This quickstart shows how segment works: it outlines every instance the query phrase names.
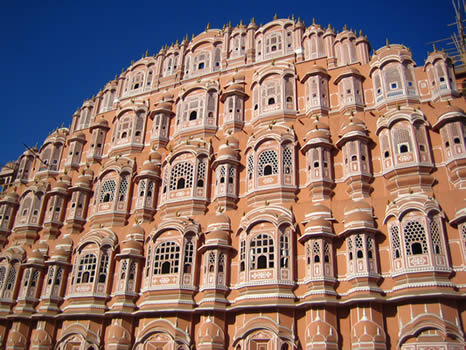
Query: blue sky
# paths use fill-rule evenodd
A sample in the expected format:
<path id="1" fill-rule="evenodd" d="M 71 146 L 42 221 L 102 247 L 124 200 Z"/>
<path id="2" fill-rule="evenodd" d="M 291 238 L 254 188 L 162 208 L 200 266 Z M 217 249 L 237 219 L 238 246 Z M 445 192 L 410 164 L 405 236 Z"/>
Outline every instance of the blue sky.
<path id="1" fill-rule="evenodd" d="M 242 20 L 247 24 L 253 16 L 258 24 L 271 21 L 275 13 L 281 18 L 292 16 L 301 17 L 309 26 L 314 16 L 317 23 L 326 26 L 330 24 L 339 31 L 346 23 L 350 29 L 362 30 L 368 37 L 374 50 L 383 46 L 387 37 L 391 43 L 401 43 L 411 48 L 417 65 L 423 65 L 426 54 L 432 48 L 425 43 L 450 36 L 454 29 L 446 25 L 454 21 L 454 12 L 450 0 L 405 1 L 278 1 L 272 0 L 265 2 L 241 1 L 165 1 L 67 1 L 7 1 L 3 0 L 0 5 L 0 34 L 1 44 L 0 65 L 3 69 L 0 80 L 1 123 L 0 152 L 0 164 L 16 159 L 24 150 L 23 144 L 40 146 L 50 131 L 61 125 L 70 126 L 72 113 L 80 107 L 83 101 L 93 95 L 133 60 L 137 60 L 148 49 L 150 54 L 157 53 L 162 46 L 180 40 L 187 34 L 199 34 L 209 22 L 212 28 L 220 28 L 231 20 L 233 26 Z"/>

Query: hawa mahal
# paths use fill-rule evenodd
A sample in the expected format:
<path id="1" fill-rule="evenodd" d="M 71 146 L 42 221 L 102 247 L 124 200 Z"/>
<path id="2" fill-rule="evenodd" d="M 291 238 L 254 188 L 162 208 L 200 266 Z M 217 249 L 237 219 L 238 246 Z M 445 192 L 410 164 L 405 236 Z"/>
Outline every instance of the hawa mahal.
<path id="1" fill-rule="evenodd" d="M 355 349 L 454 350 L 465 349 L 466 292 L 466 105 L 449 56 L 435 49 L 419 67 L 414 62 L 409 48 L 393 43 L 372 51 L 367 37 L 346 28 L 340 31 L 313 23 L 307 28 L 300 19 L 276 19 L 264 25 L 243 24 L 205 31 L 133 62 L 73 114 L 71 127 L 55 129 L 39 148 L 30 148 L 0 171 L 0 348 L 11 350 L 186 350 L 190 349 L 279 350 Z"/>

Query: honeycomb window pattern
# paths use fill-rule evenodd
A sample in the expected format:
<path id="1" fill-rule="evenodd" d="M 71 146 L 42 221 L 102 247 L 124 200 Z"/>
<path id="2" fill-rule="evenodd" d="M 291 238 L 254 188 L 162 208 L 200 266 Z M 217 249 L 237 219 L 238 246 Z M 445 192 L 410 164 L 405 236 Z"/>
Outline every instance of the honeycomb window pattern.
<path id="1" fill-rule="evenodd" d="M 320 261 L 320 245 L 318 241 L 314 241 L 313 246 L 313 260 L 315 263 L 319 263 Z"/>
<path id="2" fill-rule="evenodd" d="M 127 176 L 123 178 L 122 178 L 119 189 L 119 193 L 118 195 L 119 201 L 121 201 L 125 200 L 127 194 L 128 188 L 128 176 Z"/>
<path id="3" fill-rule="evenodd" d="M 283 150 L 283 170 L 285 174 L 288 174 L 292 173 L 292 166 L 293 162 L 292 157 L 292 152 L 291 147 L 288 147 Z"/>
<path id="4" fill-rule="evenodd" d="M 392 242 L 392 257 L 395 259 L 400 258 L 401 254 L 401 248 L 399 232 L 399 228 L 397 225 L 393 225 L 390 229 Z"/>
<path id="5" fill-rule="evenodd" d="M 419 222 L 415 220 L 407 222 L 405 226 L 403 231 L 404 235 L 405 245 L 407 255 L 424 254 L 428 253 L 428 249 L 426 235 L 424 226 Z M 416 250 L 418 246 L 421 249 Z"/>
<path id="6" fill-rule="evenodd" d="M 172 191 L 177 189 L 186 188 L 192 188 L 193 182 L 193 165 L 189 162 L 180 162 L 175 164 L 171 171 L 170 182 L 170 190 Z M 184 186 L 180 187 L 180 181 L 182 178 L 184 181 Z"/>
<path id="7" fill-rule="evenodd" d="M 442 247 L 439 224 L 436 218 L 433 218 L 430 222 L 430 228 L 431 232 L 432 242 L 434 249 L 434 253 L 437 254 L 442 254 Z"/>
<path id="8" fill-rule="evenodd" d="M 179 245 L 171 241 L 161 243 L 156 249 L 154 256 L 154 275 L 167 274 L 171 274 L 178 273 L 179 267 L 180 249 Z"/>
<path id="9" fill-rule="evenodd" d="M 277 152 L 273 150 L 266 150 L 259 155 L 258 162 L 258 176 L 261 177 L 263 176 L 277 174 L 278 172 L 278 167 Z"/>
<path id="10" fill-rule="evenodd" d="M 105 181 L 102 186 L 101 193 L 100 191 L 99 203 L 108 202 L 109 202 L 113 201 L 116 187 L 116 182 L 112 179 Z"/>

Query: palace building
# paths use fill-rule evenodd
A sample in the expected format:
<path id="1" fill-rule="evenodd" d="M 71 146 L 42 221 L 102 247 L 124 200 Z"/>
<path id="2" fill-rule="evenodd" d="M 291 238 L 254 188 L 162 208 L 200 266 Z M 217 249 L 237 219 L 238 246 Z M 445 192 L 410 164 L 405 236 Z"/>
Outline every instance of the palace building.
<path id="1" fill-rule="evenodd" d="M 260 27 L 254 22 L 205 31 L 134 62 L 73 114 L 71 126 L 54 130 L 39 148 L 29 149 L 0 171 L 0 348 L 42 350 L 186 350 L 190 349 L 279 350 L 355 349 L 452 350 L 465 349 L 466 295 L 466 107 L 450 58 L 442 51 L 431 52 L 424 63 L 417 66 L 408 47 L 392 43 L 373 51 L 366 36 L 345 28 L 341 32 L 314 23 L 308 27 L 294 19 L 276 19 Z"/>

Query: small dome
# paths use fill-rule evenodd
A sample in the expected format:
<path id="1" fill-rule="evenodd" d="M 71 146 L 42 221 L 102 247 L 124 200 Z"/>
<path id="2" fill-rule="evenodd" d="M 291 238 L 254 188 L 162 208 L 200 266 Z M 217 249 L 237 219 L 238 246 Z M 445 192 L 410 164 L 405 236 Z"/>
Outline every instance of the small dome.
<path id="1" fill-rule="evenodd" d="M 44 259 L 43 255 L 42 254 L 38 249 L 32 251 L 27 260 L 28 263 L 43 263 Z"/>
<path id="2" fill-rule="evenodd" d="M 227 88 L 227 91 L 243 91 L 244 93 L 244 86 L 241 84 L 235 83 L 231 85 Z"/>
<path id="3" fill-rule="evenodd" d="M 327 220 L 321 218 L 317 218 L 315 219 L 311 219 L 306 225 L 306 227 L 315 227 L 330 228 L 332 227 L 331 223 Z"/>
<path id="4" fill-rule="evenodd" d="M 224 144 L 219 147 L 218 158 L 232 158 L 237 159 L 238 157 L 238 152 L 232 148 L 228 145 Z"/>
<path id="5" fill-rule="evenodd" d="M 68 258 L 68 252 L 62 248 L 57 248 L 52 252 L 51 256 L 52 258 L 60 260 L 65 260 L 65 262 Z"/>
<path id="6" fill-rule="evenodd" d="M 331 216 L 331 210 L 326 206 L 322 204 L 317 204 L 313 205 L 307 210 L 306 217 L 313 218 L 330 218 Z"/>
<path id="7" fill-rule="evenodd" d="M 71 235 L 65 235 L 65 236 L 57 241 L 56 247 L 72 247 L 73 243 L 73 241 L 70 236 Z"/>
<path id="8" fill-rule="evenodd" d="M 126 254 L 130 253 L 137 254 L 141 254 L 143 249 L 142 244 L 141 242 L 137 241 L 131 237 L 121 243 L 121 249 L 122 253 L 126 253 Z"/>
<path id="9" fill-rule="evenodd" d="M 345 207 L 344 211 L 345 215 L 349 214 L 356 211 L 366 211 L 372 213 L 372 209 L 371 205 L 367 202 L 363 200 L 355 201 L 351 200 Z"/>
<path id="10" fill-rule="evenodd" d="M 77 180 L 76 182 L 76 186 L 82 187 L 89 188 L 91 184 L 90 185 L 90 181 L 88 177 L 84 175 L 80 175 Z"/>
<path id="11" fill-rule="evenodd" d="M 229 235 L 227 231 L 219 230 L 215 230 L 210 232 L 206 235 L 206 244 L 208 245 L 220 243 L 227 244 L 229 244 L 230 239 Z"/>
<path id="12" fill-rule="evenodd" d="M 146 160 L 143 165 L 142 170 L 142 171 L 147 172 L 158 172 L 159 169 L 158 168 L 155 164 L 148 160 Z"/>
<path id="13" fill-rule="evenodd" d="M 94 177 L 94 172 L 93 170 L 89 168 L 85 168 L 84 171 L 84 175 L 85 175 L 92 178 Z"/>
<path id="14" fill-rule="evenodd" d="M 221 230 L 230 231 L 230 228 L 231 222 L 229 217 L 222 213 L 218 212 L 216 213 L 218 214 L 209 216 L 209 218 L 207 228 L 207 232 L 218 230 Z"/>
<path id="15" fill-rule="evenodd" d="M 241 73 L 237 73 L 233 75 L 232 80 L 232 81 L 236 82 L 240 81 L 244 81 L 245 79 L 245 75 Z"/>
<path id="16" fill-rule="evenodd" d="M 109 126 L 108 122 L 103 118 L 101 118 L 94 120 L 94 121 L 91 125 L 91 129 L 94 128 L 98 127 L 103 128 L 108 128 Z"/>
<path id="17" fill-rule="evenodd" d="M 153 161 L 157 163 L 160 163 L 162 158 L 162 155 L 156 150 L 154 150 L 149 153 L 149 158 Z"/>
<path id="18" fill-rule="evenodd" d="M 227 142 L 229 146 L 233 147 L 237 147 L 239 146 L 239 142 L 238 139 L 231 135 L 228 135 L 226 138 L 226 144 Z"/>

